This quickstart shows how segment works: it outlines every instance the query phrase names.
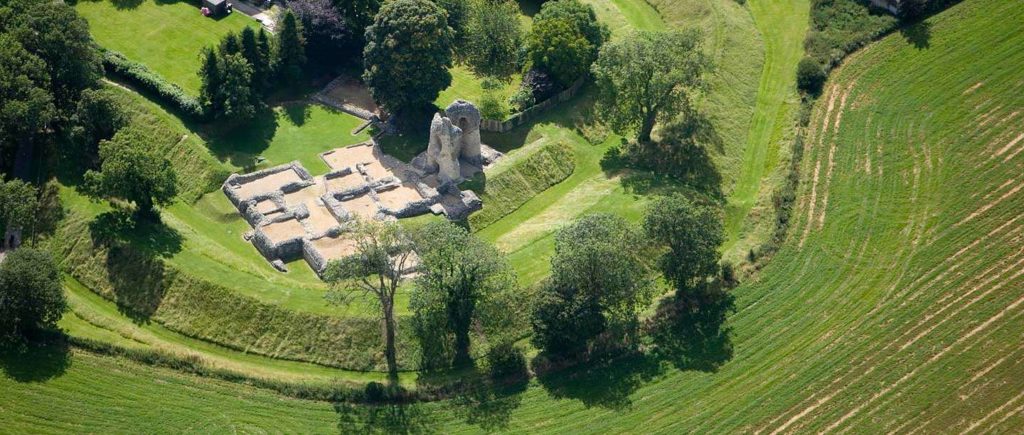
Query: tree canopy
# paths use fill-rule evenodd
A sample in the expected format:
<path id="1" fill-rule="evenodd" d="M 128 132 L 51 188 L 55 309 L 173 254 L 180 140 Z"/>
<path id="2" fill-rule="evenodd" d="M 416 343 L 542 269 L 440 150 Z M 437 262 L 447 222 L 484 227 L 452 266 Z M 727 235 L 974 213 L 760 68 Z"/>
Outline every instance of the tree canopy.
<path id="1" fill-rule="evenodd" d="M 8 254 L 0 266 L 0 339 L 11 340 L 20 340 L 31 338 L 32 334 L 40 330 L 56 328 L 56 323 L 67 309 L 67 303 L 61 286 L 57 265 L 48 252 L 26 247 L 22 247 Z"/>
<path id="2" fill-rule="evenodd" d="M 702 281 L 717 274 L 719 270 L 718 262 L 720 257 L 718 249 L 724 240 L 721 212 L 713 206 L 696 204 L 680 193 L 660 198 L 650 205 L 644 218 L 644 229 L 650 239 L 663 247 L 666 251 L 659 257 L 659 267 L 668 282 L 672 283 L 676 290 L 683 293 L 697 286 Z"/>
<path id="3" fill-rule="evenodd" d="M 300 22 L 292 11 L 286 10 L 282 16 L 277 34 L 277 49 L 276 68 L 279 75 L 285 82 L 291 85 L 297 85 L 302 77 L 303 68 L 306 64 L 305 43 Z"/>
<path id="4" fill-rule="evenodd" d="M 138 214 L 147 215 L 154 213 L 154 205 L 169 205 L 177 193 L 176 176 L 169 161 L 155 152 L 150 145 L 158 140 L 145 126 L 133 125 L 122 129 L 111 139 L 100 143 L 100 171 L 87 171 L 85 175 L 87 193 L 96 198 L 116 198 L 135 203 Z"/>
<path id="5" fill-rule="evenodd" d="M 535 345 L 551 353 L 563 353 L 581 349 L 591 339 L 608 329 L 615 337 L 627 339 L 634 336 L 638 326 L 637 313 L 653 296 L 654 287 L 648 276 L 649 268 L 645 259 L 646 243 L 640 233 L 621 217 L 605 214 L 594 214 L 585 216 L 558 231 L 555 236 L 555 253 L 551 261 L 552 270 L 550 280 L 544 285 L 533 319 Z"/>
<path id="6" fill-rule="evenodd" d="M 428 225 L 416 233 L 416 250 L 420 259 L 420 273 L 416 280 L 410 303 L 414 311 L 421 338 L 425 336 L 454 336 L 454 366 L 470 364 L 470 328 L 473 322 L 479 321 L 477 307 L 494 299 L 496 295 L 515 287 L 515 273 L 502 254 L 494 247 L 471 234 L 467 230 L 452 223 L 446 221 Z M 427 341 L 423 347 L 438 344 Z"/>
<path id="7" fill-rule="evenodd" d="M 479 74 L 503 78 L 511 76 L 517 69 L 516 60 L 523 41 L 523 34 L 518 14 L 519 10 L 518 4 L 511 0 L 473 0 L 470 4 L 469 18 L 465 28 L 465 49 L 463 54 L 468 64 Z"/>
<path id="8" fill-rule="evenodd" d="M 371 296 L 378 306 L 382 323 L 385 347 L 384 352 L 389 374 L 393 380 L 397 380 L 398 369 L 397 364 L 395 309 L 395 296 L 404 279 L 405 274 L 412 265 L 413 253 L 413 241 L 400 224 L 366 221 L 358 223 L 352 234 L 356 245 L 356 254 L 329 263 L 324 273 L 324 279 L 335 287 L 327 298 L 338 304 L 345 304 L 352 295 L 361 293 Z"/>
<path id="9" fill-rule="evenodd" d="M 432 104 L 442 90 L 450 86 L 452 79 L 449 69 L 452 65 L 452 30 L 448 25 L 445 11 L 429 0 L 396 0 L 387 3 L 380 9 L 372 25 L 366 30 L 367 44 L 364 51 L 364 79 L 378 104 L 393 113 L 405 110 L 416 110 Z"/>
<path id="10" fill-rule="evenodd" d="M 535 15 L 532 30 L 526 40 L 526 48 L 531 65 L 548 73 L 562 86 L 566 87 L 586 73 L 596 58 L 599 50 L 608 39 L 610 34 L 606 26 L 598 21 L 593 8 L 576 0 L 557 0 L 544 3 L 540 11 Z"/>
<path id="11" fill-rule="evenodd" d="M 25 49 L 20 42 L 10 35 L 0 33 L 0 100 L 4 101 L 0 107 L 0 147 L 13 148 L 15 144 L 28 140 L 42 131 L 54 118 L 56 114 L 53 98 L 49 90 L 50 83 L 45 62 Z"/>
<path id="12" fill-rule="evenodd" d="M 26 227 L 35 217 L 38 200 L 38 193 L 36 187 L 17 179 L 4 181 L 4 175 L 0 173 L 0 237 L 4 236 L 8 228 Z"/>
<path id="13" fill-rule="evenodd" d="M 637 32 L 627 37 L 613 41 L 603 47 L 592 69 L 598 88 L 597 113 L 616 133 L 637 132 L 637 139 L 642 142 L 649 142 L 656 122 L 663 122 L 678 116 L 691 106 L 692 94 L 705 86 L 704 75 L 712 67 L 710 62 L 701 49 L 701 34 L 696 31 L 677 32 Z"/>

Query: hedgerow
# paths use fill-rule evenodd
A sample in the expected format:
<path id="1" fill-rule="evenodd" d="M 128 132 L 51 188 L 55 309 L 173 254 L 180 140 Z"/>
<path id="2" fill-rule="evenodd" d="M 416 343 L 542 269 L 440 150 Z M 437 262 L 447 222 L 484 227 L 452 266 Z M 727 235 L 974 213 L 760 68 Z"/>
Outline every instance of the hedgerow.
<path id="1" fill-rule="evenodd" d="M 146 91 L 151 93 L 189 117 L 199 120 L 206 118 L 206 112 L 197 98 L 188 94 L 175 84 L 169 82 L 158 74 L 148 69 L 145 65 L 131 61 L 118 52 L 104 49 L 103 56 L 103 63 L 106 71 L 128 81 L 132 84 Z"/>

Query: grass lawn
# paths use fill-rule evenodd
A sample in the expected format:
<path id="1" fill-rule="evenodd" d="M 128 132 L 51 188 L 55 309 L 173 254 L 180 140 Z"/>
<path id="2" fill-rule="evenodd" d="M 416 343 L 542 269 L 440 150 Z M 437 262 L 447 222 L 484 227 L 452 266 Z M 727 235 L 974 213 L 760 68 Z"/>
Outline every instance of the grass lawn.
<path id="1" fill-rule="evenodd" d="M 198 7 L 189 1 L 177 0 L 166 1 L 160 0 L 80 0 L 74 7 L 89 22 L 91 34 L 100 46 L 123 53 L 127 58 L 142 63 L 191 94 L 198 95 L 201 82 L 197 74 L 201 62 L 200 55 L 202 48 L 217 44 L 223 36 L 232 31 L 236 32 L 247 26 L 256 27 L 259 23 L 238 12 L 219 19 L 213 19 L 202 16 Z"/>
<path id="2" fill-rule="evenodd" d="M 273 166 L 298 160 L 314 175 L 326 173 L 329 169 L 318 154 L 336 148 L 367 141 L 370 137 L 367 130 L 357 135 L 350 134 L 364 122 L 349 114 L 317 104 L 290 104 L 283 107 L 276 107 L 257 122 L 255 127 L 239 128 L 232 132 L 208 136 L 207 141 L 212 152 L 220 159 L 233 167 L 247 171 Z"/>

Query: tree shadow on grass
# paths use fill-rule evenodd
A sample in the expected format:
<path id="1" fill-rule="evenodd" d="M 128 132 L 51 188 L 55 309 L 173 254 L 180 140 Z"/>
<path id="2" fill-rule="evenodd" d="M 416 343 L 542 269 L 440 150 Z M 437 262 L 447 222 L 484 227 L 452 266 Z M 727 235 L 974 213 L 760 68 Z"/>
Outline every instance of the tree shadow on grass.
<path id="1" fill-rule="evenodd" d="M 126 210 L 115 210 L 98 215 L 89 225 L 94 249 L 104 251 L 106 255 L 105 264 L 108 280 L 120 313 L 138 323 L 147 323 L 162 303 L 167 285 L 173 277 L 167 270 L 163 260 L 181 251 L 183 238 L 177 231 L 161 223 L 134 219 Z"/>
<path id="2" fill-rule="evenodd" d="M 903 37 L 917 49 L 926 49 L 930 47 L 931 31 L 931 22 L 922 20 L 912 24 L 903 26 L 900 28 L 900 32 Z"/>
<path id="3" fill-rule="evenodd" d="M 659 304 L 655 316 L 649 324 L 649 334 L 653 339 L 655 346 L 653 353 L 656 357 L 671 364 L 679 370 L 695 370 L 705 372 L 714 372 L 733 357 L 733 348 L 731 340 L 732 329 L 725 325 L 726 317 L 735 310 L 734 297 L 730 293 L 712 288 L 707 288 L 694 294 L 683 296 L 675 296 L 663 299 Z"/>
<path id="4" fill-rule="evenodd" d="M 727 316 L 734 311 L 734 299 L 732 295 L 710 285 L 686 297 L 675 296 L 666 298 L 660 302 L 655 316 L 644 327 L 653 344 L 643 351 L 626 349 L 616 353 L 574 360 L 556 360 L 543 353 L 534 359 L 533 366 L 540 384 L 555 398 L 579 400 L 585 407 L 598 407 L 619 411 L 629 409 L 632 404 L 631 397 L 637 389 L 663 375 L 668 365 L 682 371 L 715 372 L 733 357 L 730 328 L 724 326 Z"/>
<path id="5" fill-rule="evenodd" d="M 26 383 L 33 382 L 43 382 L 63 375 L 72 363 L 68 344 L 58 333 L 49 333 L 37 342 L 30 342 L 25 344 L 0 346 L 0 368 L 4 375 L 18 382 Z"/>
<path id="6" fill-rule="evenodd" d="M 453 413 L 467 423 L 478 426 L 484 430 L 490 432 L 507 429 L 513 411 L 521 405 L 522 401 L 521 394 L 526 390 L 529 378 L 524 365 L 521 373 L 515 374 L 499 379 L 494 379 L 487 374 L 474 370 L 463 378 L 459 390 L 450 401 L 454 406 Z"/>
<path id="7" fill-rule="evenodd" d="M 422 403 L 402 404 L 355 404 L 343 402 L 337 402 L 332 405 L 338 417 L 338 432 L 344 434 L 356 433 L 365 434 L 416 434 L 437 432 L 431 428 L 434 424 L 431 416 L 423 408 Z"/>
<path id="8" fill-rule="evenodd" d="M 253 120 L 237 125 L 209 124 L 201 127 L 194 125 L 188 127 L 192 130 L 197 132 L 200 127 L 204 133 L 203 137 L 212 153 L 221 161 L 237 167 L 242 167 L 246 172 L 253 171 L 259 162 L 260 154 L 269 147 L 279 125 L 276 112 L 269 108 L 258 113 Z M 294 115 L 286 111 L 286 115 L 290 117 Z"/>
<path id="9" fill-rule="evenodd" d="M 310 116 L 311 112 L 311 104 L 302 103 L 300 104 L 288 104 L 284 105 L 284 112 L 290 122 L 299 127 L 303 126 Z"/>

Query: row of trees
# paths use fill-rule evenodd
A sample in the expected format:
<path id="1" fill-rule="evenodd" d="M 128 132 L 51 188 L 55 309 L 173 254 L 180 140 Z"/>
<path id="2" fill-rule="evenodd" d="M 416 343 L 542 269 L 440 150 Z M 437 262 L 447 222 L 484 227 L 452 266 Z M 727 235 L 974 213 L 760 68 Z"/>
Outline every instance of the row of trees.
<path id="1" fill-rule="evenodd" d="M 295 86 L 301 82 L 306 61 L 305 44 L 300 21 L 292 11 L 286 11 L 281 18 L 278 32 L 272 40 L 261 27 L 258 32 L 248 27 L 242 30 L 240 34 L 230 33 L 226 35 L 217 48 L 205 48 L 203 55 L 203 61 L 199 73 L 202 82 L 200 99 L 205 108 L 217 120 L 249 120 L 264 107 L 263 98 L 275 85 Z"/>
<path id="2" fill-rule="evenodd" d="M 717 208 L 692 202 L 684 196 L 676 195 L 657 200 L 648 210 L 642 227 L 637 227 L 616 216 L 604 214 L 588 215 L 557 231 L 551 276 L 540 288 L 530 314 L 534 345 L 551 355 L 570 356 L 588 349 L 597 341 L 616 348 L 636 343 L 640 330 L 639 314 L 661 290 L 657 283 L 655 269 L 692 309 L 700 309 L 700 294 L 707 291 L 708 283 L 720 277 L 718 247 L 723 240 L 721 217 Z M 474 337 L 485 337 L 495 360 L 516 351 L 512 344 L 520 337 L 516 322 L 530 303 L 522 299 L 526 293 L 518 289 L 514 272 L 502 252 L 451 222 L 434 223 L 412 232 L 395 223 L 362 222 L 356 232 L 356 255 L 330 263 L 324 277 L 336 289 L 329 294 L 332 301 L 344 304 L 357 294 L 369 295 L 377 302 L 383 326 L 384 353 L 389 373 L 397 375 L 395 297 L 411 270 L 418 272 L 412 283 L 410 305 L 414 313 L 414 331 L 421 343 L 425 369 L 440 364 L 459 366 L 471 365 Z"/>
<path id="3" fill-rule="evenodd" d="M 630 347 L 638 342 L 640 327 L 639 313 L 649 305 L 658 288 L 651 272 L 655 269 L 675 291 L 677 297 L 689 304 L 690 309 L 701 310 L 702 293 L 709 290 L 709 283 L 720 278 L 718 246 L 723 242 L 722 220 L 717 208 L 694 203 L 680 194 L 659 199 L 649 207 L 642 228 L 636 228 L 620 217 L 604 214 L 587 215 L 556 232 L 551 277 L 542 285 L 531 319 L 534 333 L 533 344 L 552 356 L 572 356 L 591 349 L 596 345 L 615 348 Z"/>
<path id="4" fill-rule="evenodd" d="M 463 366 L 471 363 L 471 331 L 477 326 L 488 331 L 492 347 L 508 343 L 508 307 L 502 306 L 517 287 L 514 273 L 504 256 L 492 246 L 480 240 L 461 227 L 449 222 L 433 223 L 411 233 L 396 223 L 363 222 L 356 231 L 357 254 L 330 264 L 324 278 L 337 287 L 330 297 L 336 303 L 344 303 L 357 294 L 368 294 L 377 302 L 383 325 L 384 353 L 389 373 L 397 374 L 396 347 L 395 296 L 413 267 L 419 272 L 413 283 L 410 305 L 414 313 L 415 332 L 422 345 L 424 368 L 446 365 Z"/>

